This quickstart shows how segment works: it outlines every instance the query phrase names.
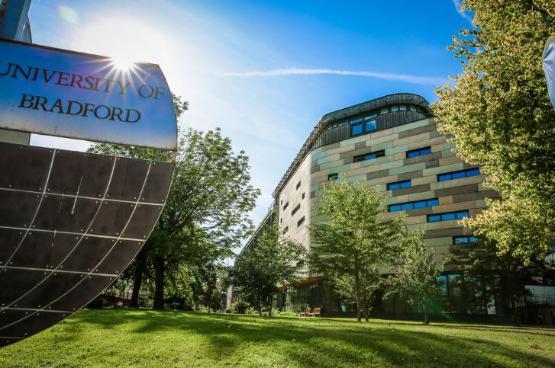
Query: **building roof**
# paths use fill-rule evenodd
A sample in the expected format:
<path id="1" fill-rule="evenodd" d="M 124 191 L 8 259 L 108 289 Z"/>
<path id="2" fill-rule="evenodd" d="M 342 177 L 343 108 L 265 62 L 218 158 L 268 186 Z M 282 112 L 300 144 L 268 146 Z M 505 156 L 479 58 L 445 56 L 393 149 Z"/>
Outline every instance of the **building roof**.
<path id="1" fill-rule="evenodd" d="M 384 96 L 335 111 L 324 115 L 314 127 L 312 131 L 277 186 L 273 193 L 273 197 L 277 198 L 278 194 L 285 185 L 296 170 L 299 165 L 307 155 L 314 147 L 315 143 L 321 134 L 330 124 L 350 117 L 367 113 L 388 106 L 406 103 L 420 106 L 431 113 L 428 101 L 423 97 L 419 95 L 410 93 L 397 93 Z"/>

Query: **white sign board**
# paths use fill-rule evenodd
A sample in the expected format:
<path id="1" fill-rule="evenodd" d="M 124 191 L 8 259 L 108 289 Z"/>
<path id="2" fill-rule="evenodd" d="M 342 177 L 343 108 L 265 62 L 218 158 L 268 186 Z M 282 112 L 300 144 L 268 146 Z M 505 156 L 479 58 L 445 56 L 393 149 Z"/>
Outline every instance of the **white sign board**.
<path id="1" fill-rule="evenodd" d="M 544 52 L 543 57 L 543 68 L 546 76 L 548 89 L 552 104 L 555 110 L 555 37 L 550 37 L 547 42 Z"/>
<path id="2" fill-rule="evenodd" d="M 0 39 L 0 128 L 96 141 L 175 150 L 177 137 L 175 113 L 171 93 L 160 67 L 153 64 L 136 64 L 128 69 L 118 69 L 111 58 Z"/>

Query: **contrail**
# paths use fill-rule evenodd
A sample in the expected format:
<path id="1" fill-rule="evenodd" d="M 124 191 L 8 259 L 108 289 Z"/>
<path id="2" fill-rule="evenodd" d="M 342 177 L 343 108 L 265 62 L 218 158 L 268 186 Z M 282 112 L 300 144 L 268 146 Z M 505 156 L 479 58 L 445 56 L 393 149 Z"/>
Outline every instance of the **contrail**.
<path id="1" fill-rule="evenodd" d="M 416 84 L 437 86 L 445 84 L 448 78 L 428 76 L 418 76 L 406 74 L 386 73 L 370 71 L 358 71 L 323 68 L 283 68 L 281 69 L 274 69 L 258 71 L 220 73 L 221 76 L 250 78 L 251 77 L 274 77 L 298 75 L 330 75 L 351 76 L 366 77 L 394 81 L 399 81 Z"/>

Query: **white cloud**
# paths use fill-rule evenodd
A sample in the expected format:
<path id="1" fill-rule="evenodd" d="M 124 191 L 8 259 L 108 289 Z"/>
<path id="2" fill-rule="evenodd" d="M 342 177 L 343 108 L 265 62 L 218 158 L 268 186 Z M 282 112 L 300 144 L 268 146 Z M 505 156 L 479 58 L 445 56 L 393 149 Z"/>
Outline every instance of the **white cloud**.
<path id="1" fill-rule="evenodd" d="M 460 16 L 462 17 L 471 23 L 472 23 L 472 18 L 469 14 L 468 12 L 464 11 L 462 1 L 464 0 L 453 0 L 453 4 Z"/>
<path id="2" fill-rule="evenodd" d="M 219 73 L 220 76 L 249 78 L 250 77 L 274 77 L 298 75 L 332 75 L 347 76 L 366 77 L 392 81 L 400 81 L 415 84 L 436 86 L 446 83 L 447 79 L 443 77 L 427 76 L 419 76 L 407 74 L 387 73 L 371 71 L 358 71 L 324 68 L 283 68 L 277 69 L 241 72 L 235 72 Z"/>

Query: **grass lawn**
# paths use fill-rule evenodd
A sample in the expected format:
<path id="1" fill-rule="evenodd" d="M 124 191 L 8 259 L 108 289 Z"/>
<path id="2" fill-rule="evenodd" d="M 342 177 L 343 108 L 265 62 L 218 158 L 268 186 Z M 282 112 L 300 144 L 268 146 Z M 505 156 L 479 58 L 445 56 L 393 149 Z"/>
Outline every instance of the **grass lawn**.
<path id="1" fill-rule="evenodd" d="M 266 317 L 168 312 L 105 310 L 84 310 L 52 328 L 19 343 L 0 349 L 0 367 L 7 367 L 227 367 L 456 367 L 555 367 L 555 329 L 527 328 L 488 325 L 439 323 L 428 326 L 413 322 L 373 320 L 368 324 L 343 319 Z"/>

